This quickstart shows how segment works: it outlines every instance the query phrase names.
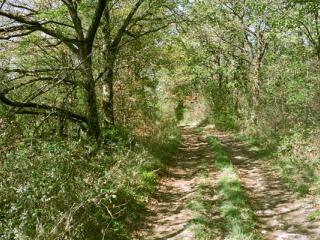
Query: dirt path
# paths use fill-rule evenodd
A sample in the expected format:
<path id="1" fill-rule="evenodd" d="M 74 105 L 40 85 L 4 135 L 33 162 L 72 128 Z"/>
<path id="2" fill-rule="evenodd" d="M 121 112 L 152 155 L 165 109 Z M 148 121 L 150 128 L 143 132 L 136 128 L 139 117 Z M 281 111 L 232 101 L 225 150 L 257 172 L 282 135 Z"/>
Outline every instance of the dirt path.
<path id="1" fill-rule="evenodd" d="M 318 205 L 315 199 L 311 197 L 301 198 L 290 192 L 281 182 L 279 178 L 266 163 L 256 157 L 258 155 L 253 151 L 249 151 L 249 147 L 235 140 L 223 133 L 216 131 L 213 133 L 219 139 L 230 154 L 233 163 L 238 170 L 242 185 L 246 190 L 251 205 L 257 217 L 259 230 L 265 240 L 320 240 L 320 220 L 310 222 L 305 219 Z"/>
<path id="2" fill-rule="evenodd" d="M 149 204 L 146 220 L 144 220 L 145 226 L 136 233 L 136 239 L 153 240 L 167 239 L 174 240 L 191 240 L 196 239 L 192 230 L 192 222 L 195 217 L 193 212 L 187 206 L 193 198 L 196 191 L 196 188 L 199 184 L 197 174 L 201 161 L 209 161 L 212 157 L 211 148 L 201 134 L 193 129 L 182 128 L 182 144 L 176 156 L 172 161 L 168 168 L 167 176 L 160 181 L 155 198 L 152 204 Z M 214 176 L 214 172 L 209 172 L 209 176 Z"/>
<path id="3" fill-rule="evenodd" d="M 300 198 L 288 190 L 281 182 L 279 178 L 271 169 L 269 165 L 257 157 L 257 152 L 251 151 L 249 146 L 235 140 L 226 134 L 209 128 L 204 131 L 218 138 L 229 154 L 232 161 L 238 172 L 242 185 L 246 191 L 250 205 L 255 213 L 258 224 L 258 230 L 264 240 L 320 240 L 320 220 L 308 222 L 306 218 L 319 204 L 312 197 Z M 183 143 L 168 169 L 168 174 L 160 181 L 155 198 L 147 207 L 147 211 L 143 226 L 135 234 L 133 239 L 150 240 L 194 240 L 193 222 L 196 217 L 194 212 L 188 209 L 188 205 L 193 198 L 199 185 L 198 173 L 200 164 L 212 161 L 213 156 L 212 151 L 206 140 L 204 135 L 191 128 L 183 128 L 182 133 Z M 210 219 L 212 219 L 212 226 L 218 225 L 221 221 L 214 198 L 216 196 L 206 196 L 204 201 L 210 201 Z M 218 172 L 208 166 L 209 186 L 214 189 Z M 218 230 L 213 239 L 217 240 L 224 239 L 222 232 Z"/>

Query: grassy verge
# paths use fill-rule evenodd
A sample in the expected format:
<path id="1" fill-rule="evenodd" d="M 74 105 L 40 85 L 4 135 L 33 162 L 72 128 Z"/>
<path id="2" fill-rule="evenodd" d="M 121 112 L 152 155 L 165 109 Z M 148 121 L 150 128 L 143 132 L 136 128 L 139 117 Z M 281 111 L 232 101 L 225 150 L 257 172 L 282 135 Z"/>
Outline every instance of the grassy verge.
<path id="1" fill-rule="evenodd" d="M 305 129 L 303 130 L 299 130 L 293 131 L 293 133 L 279 137 L 273 144 L 265 144 L 265 141 L 257 137 L 247 135 L 235 134 L 236 138 L 246 143 L 257 152 L 257 157 L 269 165 L 278 174 L 285 185 L 292 191 L 297 193 L 302 197 L 307 194 L 318 195 L 320 194 L 320 180 L 319 176 L 320 170 L 319 143 L 318 138 L 316 133 Z M 312 221 L 320 218 L 320 210 L 316 210 L 306 217 L 306 221 Z"/>
<path id="2" fill-rule="evenodd" d="M 122 147 L 118 144 L 112 153 L 102 148 L 94 157 L 88 157 L 92 146 L 86 142 L 66 140 L 59 141 L 42 141 L 34 145 L 33 149 L 30 149 L 27 142 L 20 141 L 14 148 L 0 153 L 0 238 L 4 240 L 11 239 L 31 240 L 54 239 L 78 240 L 114 239 L 121 240 L 130 239 L 131 230 L 138 224 L 143 211 L 145 201 L 154 191 L 159 171 L 164 167 L 163 158 L 158 150 L 142 144 L 137 144 L 133 148 Z M 159 147 L 167 158 L 179 142 L 179 130 L 173 133 L 171 128 L 170 134 L 157 136 L 163 140 L 152 139 L 159 143 Z"/>
<path id="3" fill-rule="evenodd" d="M 283 136 L 276 142 L 275 146 L 262 144 L 264 141 L 256 137 L 250 136 L 246 136 L 238 134 L 236 138 L 248 144 L 257 153 L 257 157 L 264 160 L 268 164 L 278 173 L 282 180 L 291 191 L 298 193 L 302 196 L 310 193 L 320 195 L 320 180 L 319 176 L 320 170 L 320 161 L 318 147 L 315 142 L 315 140 L 300 133 L 295 133 L 287 136 Z"/>
<path id="4" fill-rule="evenodd" d="M 319 195 L 320 193 L 320 180 L 319 176 L 320 170 L 320 158 L 319 149 L 320 143 L 316 134 L 296 132 L 293 134 L 282 137 L 277 150 L 276 158 L 272 160 L 273 164 L 280 175 L 289 188 L 303 196 L 309 193 Z"/>
<path id="5" fill-rule="evenodd" d="M 225 223 L 224 228 L 224 232 L 227 234 L 225 239 L 232 240 L 241 240 L 245 239 L 247 240 L 260 239 L 258 235 L 255 231 L 255 225 L 254 215 L 247 203 L 245 194 L 242 188 L 238 177 L 226 152 L 225 152 L 216 138 L 209 136 L 208 140 L 213 150 L 215 167 L 219 170 L 220 174 L 218 181 L 218 190 L 219 200 L 218 202 L 220 215 Z"/>
<path id="6" fill-rule="evenodd" d="M 318 195 L 320 194 L 320 179 L 319 175 L 320 171 L 319 138 L 318 139 L 319 130 L 297 129 L 288 134 L 283 136 L 278 136 L 278 140 L 276 142 L 276 147 L 270 147 L 270 145 L 261 144 L 262 140 L 260 138 L 247 135 L 235 135 L 238 139 L 256 148 L 257 156 L 270 166 L 278 174 L 285 185 L 292 191 L 297 193 L 302 197 L 307 194 Z M 306 217 L 306 221 L 312 221 L 320 218 L 320 211 L 316 210 Z"/>

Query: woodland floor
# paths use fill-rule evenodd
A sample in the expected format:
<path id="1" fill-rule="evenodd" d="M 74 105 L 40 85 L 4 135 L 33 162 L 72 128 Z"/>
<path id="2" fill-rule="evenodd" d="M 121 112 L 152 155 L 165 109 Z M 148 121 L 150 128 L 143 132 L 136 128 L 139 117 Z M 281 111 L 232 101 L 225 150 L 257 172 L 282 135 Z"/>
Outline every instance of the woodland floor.
<path id="1" fill-rule="evenodd" d="M 320 220 L 307 221 L 306 217 L 320 206 L 318 201 L 311 196 L 301 198 L 288 190 L 271 168 L 268 163 L 259 158 L 257 152 L 226 134 L 212 129 L 208 129 L 204 131 L 218 138 L 222 145 L 228 153 L 233 164 L 237 170 L 242 185 L 246 193 L 249 204 L 254 212 L 257 223 L 257 231 L 261 233 L 261 238 L 267 240 L 320 240 Z M 157 240 L 165 239 L 178 240 L 189 240 L 196 239 L 193 228 L 197 213 L 191 210 L 189 206 L 196 192 L 200 180 L 198 174 L 200 164 L 206 161 L 212 161 L 213 155 L 212 149 L 207 142 L 204 134 L 192 128 L 183 128 L 182 133 L 183 142 L 168 168 L 167 175 L 160 180 L 154 199 L 149 202 L 143 223 L 140 229 L 136 231 L 134 239 Z M 208 191 L 203 200 L 210 204 L 211 213 L 206 213 L 212 221 L 212 228 L 217 228 L 213 231 L 216 235 L 211 239 L 225 239 L 224 234 L 218 226 L 224 221 L 219 216 L 217 201 L 214 191 Z M 219 174 L 213 167 L 209 166 L 208 173 L 209 180 L 208 187 L 215 188 L 217 178 Z"/>

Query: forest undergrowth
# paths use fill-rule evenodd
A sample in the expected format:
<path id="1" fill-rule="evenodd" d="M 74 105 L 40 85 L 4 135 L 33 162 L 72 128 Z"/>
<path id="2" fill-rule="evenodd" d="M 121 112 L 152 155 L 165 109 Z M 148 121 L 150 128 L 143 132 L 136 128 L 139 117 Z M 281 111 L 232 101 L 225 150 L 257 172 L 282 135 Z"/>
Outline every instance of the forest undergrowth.
<path id="1" fill-rule="evenodd" d="M 62 139 L 53 141 L 47 140 L 37 141 L 30 149 L 30 141 L 17 139 L 10 145 L 5 144 L 5 138 L 2 138 L 0 170 L 1 180 L 0 206 L 1 210 L 0 221 L 0 233 L 1 239 L 117 239 L 128 239 L 130 232 L 139 221 L 140 215 L 148 198 L 154 191 L 158 176 L 164 169 L 166 159 L 175 152 L 180 140 L 179 129 L 167 123 L 165 127 L 161 125 L 161 131 L 155 134 L 145 143 L 132 142 L 127 139 L 118 139 L 112 150 L 110 145 L 102 146 L 94 156 L 90 156 L 93 144 L 84 140 L 73 141 Z"/>

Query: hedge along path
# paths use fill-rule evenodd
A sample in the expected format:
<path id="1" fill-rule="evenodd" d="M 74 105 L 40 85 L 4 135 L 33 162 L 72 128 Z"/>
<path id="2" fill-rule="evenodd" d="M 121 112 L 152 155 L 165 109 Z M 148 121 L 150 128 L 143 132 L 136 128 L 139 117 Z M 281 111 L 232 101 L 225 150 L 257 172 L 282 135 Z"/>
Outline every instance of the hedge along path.
<path id="1" fill-rule="evenodd" d="M 256 151 L 250 149 L 250 147 L 236 140 L 224 133 L 211 129 L 212 134 L 217 137 L 229 154 L 233 164 L 237 169 L 240 180 L 242 185 L 246 190 L 249 201 L 258 222 L 258 228 L 264 240 L 320 240 L 320 219 L 316 219 L 312 221 L 308 221 L 308 217 L 319 207 L 319 201 L 311 196 L 301 198 L 296 194 L 289 191 L 281 181 L 279 176 L 273 171 L 266 161 L 259 159 Z"/>
<path id="2" fill-rule="evenodd" d="M 197 213 L 191 205 L 199 196 L 199 186 L 203 184 L 201 174 L 203 164 L 208 163 L 213 159 L 212 149 L 203 135 L 199 131 L 186 127 L 182 129 L 182 143 L 176 155 L 169 163 L 166 175 L 159 182 L 156 195 L 147 205 L 147 210 L 145 218 L 140 229 L 135 232 L 133 239 L 154 240 L 166 239 L 175 240 L 192 240 L 197 239 L 195 231 L 196 225 L 200 224 L 204 224 L 214 228 L 213 222 L 218 223 L 220 218 L 217 209 L 215 196 L 205 187 L 202 188 L 201 202 L 209 206 L 210 212 L 200 209 Z M 208 167 L 207 172 L 206 186 L 214 188 L 217 172 L 212 168 Z M 215 234 L 214 239 L 223 239 L 219 229 L 211 229 L 211 233 Z M 211 224 L 206 220 L 211 219 Z"/>

